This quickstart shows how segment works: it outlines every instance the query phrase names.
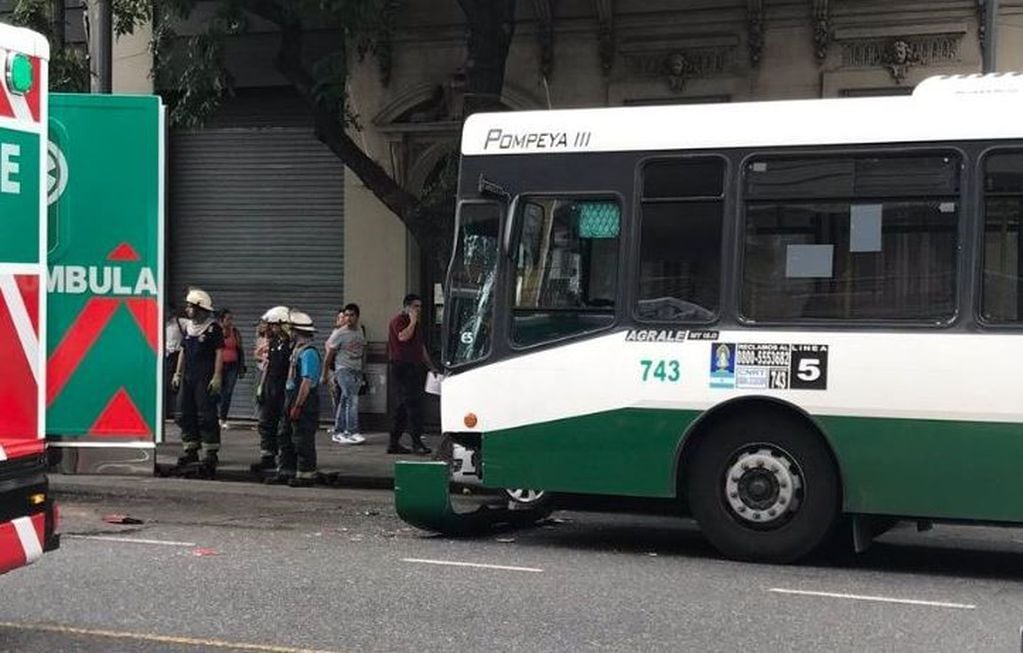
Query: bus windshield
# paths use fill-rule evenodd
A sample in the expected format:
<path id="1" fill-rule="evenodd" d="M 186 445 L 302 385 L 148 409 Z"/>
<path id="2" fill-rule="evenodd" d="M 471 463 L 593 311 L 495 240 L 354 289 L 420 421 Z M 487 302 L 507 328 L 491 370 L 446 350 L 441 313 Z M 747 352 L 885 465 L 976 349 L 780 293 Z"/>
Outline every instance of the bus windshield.
<path id="1" fill-rule="evenodd" d="M 444 356 L 446 365 L 455 366 L 485 358 L 491 350 L 493 315 L 493 296 L 496 280 L 500 225 L 500 211 L 498 205 L 490 203 L 465 203 L 460 206 L 455 244 L 448 275 L 446 317 L 446 330 Z"/>

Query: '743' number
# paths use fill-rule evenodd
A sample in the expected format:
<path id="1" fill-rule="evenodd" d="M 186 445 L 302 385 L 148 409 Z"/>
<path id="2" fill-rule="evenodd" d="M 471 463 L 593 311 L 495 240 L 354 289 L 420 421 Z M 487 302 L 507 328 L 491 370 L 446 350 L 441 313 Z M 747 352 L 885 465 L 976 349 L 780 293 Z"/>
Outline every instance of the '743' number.
<path id="1" fill-rule="evenodd" d="M 679 361 L 675 360 L 641 360 L 640 363 L 642 367 L 642 381 L 646 382 L 654 380 L 662 382 L 678 382 L 681 378 L 681 369 Z"/>

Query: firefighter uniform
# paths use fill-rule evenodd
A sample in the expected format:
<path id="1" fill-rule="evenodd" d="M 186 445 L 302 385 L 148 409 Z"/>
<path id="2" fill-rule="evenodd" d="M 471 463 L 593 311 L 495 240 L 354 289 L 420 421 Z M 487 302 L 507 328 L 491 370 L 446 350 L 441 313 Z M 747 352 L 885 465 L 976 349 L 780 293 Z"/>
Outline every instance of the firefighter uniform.
<path id="1" fill-rule="evenodd" d="M 186 464 L 198 461 L 198 453 L 201 447 L 204 454 L 204 463 L 215 467 L 220 446 L 220 430 L 217 412 L 220 379 L 216 374 L 215 365 L 217 353 L 224 345 L 223 328 L 212 318 L 212 304 L 207 294 L 200 291 L 191 291 L 188 296 L 188 310 L 189 314 L 182 340 L 183 374 L 175 376 L 175 385 L 179 386 L 179 412 L 178 423 L 181 429 L 184 454 L 179 460 L 179 464 Z"/>
<path id="2" fill-rule="evenodd" d="M 285 420 L 279 435 L 278 475 L 272 482 L 286 482 L 293 486 L 311 486 L 317 475 L 317 460 L 315 444 L 315 436 L 318 426 L 320 409 L 319 404 L 318 384 L 321 377 L 322 361 L 319 351 L 311 344 L 311 337 L 315 330 L 308 315 L 293 310 L 291 320 L 292 331 L 296 340 L 291 358 L 285 393 Z M 310 390 L 303 402 L 299 405 L 301 385 L 306 381 L 310 384 Z"/>
<path id="3" fill-rule="evenodd" d="M 272 330 L 268 338 L 268 344 L 266 366 L 257 393 L 257 401 L 259 405 L 260 461 L 251 466 L 255 472 L 274 469 L 277 463 L 276 459 L 280 450 L 279 431 L 285 408 L 285 392 L 291 363 L 292 343 L 287 333 L 280 326 L 288 320 L 287 308 L 278 307 L 267 312 L 263 318 Z M 279 309 L 285 311 L 283 320 L 274 312 Z"/>

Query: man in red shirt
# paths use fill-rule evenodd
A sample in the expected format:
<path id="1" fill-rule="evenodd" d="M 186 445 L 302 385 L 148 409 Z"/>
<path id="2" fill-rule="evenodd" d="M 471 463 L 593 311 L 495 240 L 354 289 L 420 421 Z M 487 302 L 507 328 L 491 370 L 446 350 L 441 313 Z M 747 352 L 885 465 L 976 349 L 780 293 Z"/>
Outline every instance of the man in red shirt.
<path id="1" fill-rule="evenodd" d="M 410 294 L 403 299 L 403 310 L 390 321 L 388 332 L 388 355 L 393 379 L 397 387 L 398 401 L 395 408 L 387 453 L 392 454 L 414 453 L 428 454 L 432 451 L 422 442 L 423 426 L 423 398 L 426 368 L 435 368 L 425 345 L 421 321 L 422 301 L 418 295 Z M 409 450 L 399 443 L 408 421 L 409 425 L 413 449 Z"/>

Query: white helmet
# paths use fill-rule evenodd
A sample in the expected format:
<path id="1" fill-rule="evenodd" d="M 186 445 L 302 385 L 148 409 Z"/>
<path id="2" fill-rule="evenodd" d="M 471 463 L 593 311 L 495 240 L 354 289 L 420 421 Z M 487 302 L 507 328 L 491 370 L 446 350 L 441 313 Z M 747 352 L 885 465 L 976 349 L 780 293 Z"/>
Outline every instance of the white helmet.
<path id="1" fill-rule="evenodd" d="M 316 332 L 312 319 L 308 314 L 297 310 L 292 310 L 290 313 L 290 317 L 289 321 L 293 329 L 297 331 L 310 334 Z"/>
<path id="2" fill-rule="evenodd" d="M 284 306 L 275 306 L 275 307 L 268 309 L 261 318 L 262 321 L 271 324 L 279 324 L 288 323 L 290 320 L 290 312 L 288 308 Z"/>
<path id="3" fill-rule="evenodd" d="M 197 288 L 191 288 L 186 297 L 186 303 L 193 305 L 210 312 L 214 310 L 210 295 L 206 292 Z"/>

